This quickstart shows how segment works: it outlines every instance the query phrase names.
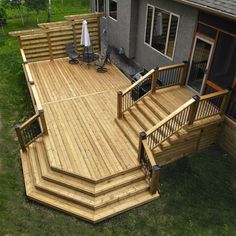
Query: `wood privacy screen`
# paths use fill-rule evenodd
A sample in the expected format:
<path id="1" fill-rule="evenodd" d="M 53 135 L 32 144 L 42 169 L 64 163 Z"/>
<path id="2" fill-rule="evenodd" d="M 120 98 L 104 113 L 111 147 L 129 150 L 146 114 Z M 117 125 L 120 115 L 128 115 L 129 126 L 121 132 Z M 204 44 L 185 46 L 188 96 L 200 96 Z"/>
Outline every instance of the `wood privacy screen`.
<path id="1" fill-rule="evenodd" d="M 65 16 L 66 21 L 38 24 L 39 28 L 31 30 L 19 31 L 9 33 L 13 36 L 18 37 L 19 42 L 22 56 L 25 63 L 30 62 L 46 60 L 52 60 L 58 58 L 62 58 L 67 56 L 65 49 L 65 44 L 69 42 L 73 42 L 79 52 L 82 52 L 83 48 L 80 44 L 81 35 L 82 27 L 82 21 L 87 19 L 90 37 L 95 53 L 100 53 L 100 16 L 103 14 L 95 13 L 87 14 L 69 16 Z"/>

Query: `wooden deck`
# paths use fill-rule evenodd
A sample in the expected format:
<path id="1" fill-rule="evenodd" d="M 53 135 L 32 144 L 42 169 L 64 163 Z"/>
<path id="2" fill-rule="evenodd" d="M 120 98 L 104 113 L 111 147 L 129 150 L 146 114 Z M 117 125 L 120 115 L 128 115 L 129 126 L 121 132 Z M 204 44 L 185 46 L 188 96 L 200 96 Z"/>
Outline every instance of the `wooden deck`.
<path id="1" fill-rule="evenodd" d="M 138 159 L 139 135 L 141 131 L 149 131 L 154 126 L 159 124 L 191 98 L 193 94 L 188 88 L 178 85 L 174 85 L 166 88 L 158 89 L 153 93 L 149 93 L 124 113 L 122 119 L 117 119 L 117 91 L 130 87 L 130 81 L 113 65 L 106 65 L 108 73 L 96 73 L 96 66 L 84 64 L 70 65 L 67 59 L 58 59 L 53 61 L 49 61 L 30 63 L 25 66 L 25 70 L 30 90 L 33 94 L 32 98 L 36 105 L 44 109 L 48 133 L 28 146 L 25 152 L 21 152 L 21 157 L 25 181 L 26 193 L 29 198 L 63 211 L 80 217 L 95 223 L 158 198 L 160 192 L 151 193 L 147 176 Z M 209 133 L 202 134 L 200 126 L 189 131 L 182 129 L 174 134 L 159 147 L 153 151 L 154 162 L 164 165 L 196 151 L 196 147 L 201 148 L 214 142 L 217 131 L 215 120 Z"/>
<path id="2" fill-rule="evenodd" d="M 35 84 L 42 106 L 45 110 L 45 116 L 48 128 L 49 135 L 44 140 L 50 164 L 54 168 L 96 181 L 106 178 L 139 166 L 135 149 L 131 146 L 124 135 L 116 125 L 114 119 L 116 115 L 116 91 L 121 88 L 127 87 L 130 83 L 126 77 L 113 65 L 107 65 L 108 71 L 106 74 L 96 73 L 96 67 L 91 64 L 88 68 L 87 64 L 79 65 L 70 65 L 67 59 L 59 59 L 52 62 L 40 62 L 29 64 L 30 71 L 35 82 Z"/>

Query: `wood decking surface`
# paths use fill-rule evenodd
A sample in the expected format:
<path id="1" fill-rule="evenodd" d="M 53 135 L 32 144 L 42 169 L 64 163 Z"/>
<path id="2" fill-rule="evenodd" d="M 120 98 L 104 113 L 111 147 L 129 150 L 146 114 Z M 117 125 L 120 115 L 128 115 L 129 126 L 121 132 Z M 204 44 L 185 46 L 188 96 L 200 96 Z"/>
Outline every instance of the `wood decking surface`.
<path id="1" fill-rule="evenodd" d="M 46 121 L 48 126 L 49 135 L 44 140 L 50 164 L 54 168 L 86 178 L 96 181 L 138 167 L 137 154 L 124 135 L 115 123 L 114 119 L 116 116 L 116 91 L 122 88 L 129 86 L 130 82 L 114 65 L 106 65 L 108 72 L 104 74 L 97 73 L 95 65 L 70 65 L 66 59 L 60 59 L 52 62 L 41 62 L 29 64 L 30 71 L 34 79 L 39 97 L 45 112 Z"/>
<path id="2" fill-rule="evenodd" d="M 79 64 L 73 65 L 69 64 L 67 59 L 57 59 L 59 60 L 33 63 L 29 63 L 29 68 L 37 90 L 41 104 L 45 111 L 45 116 L 48 128 L 49 135 L 44 137 L 44 141 L 50 165 L 54 169 L 87 179 L 94 181 L 99 181 L 139 167 L 137 159 L 137 141 L 135 146 L 131 144 L 124 133 L 118 126 L 115 121 L 117 108 L 117 91 L 125 88 L 130 85 L 130 81 L 113 65 L 105 65 L 108 69 L 108 73 L 97 73 L 95 65 Z M 185 102 L 193 95 L 191 91 L 184 87 L 174 86 L 169 88 L 158 90 L 154 96 L 155 99 L 162 109 L 163 118 L 176 109 Z"/>

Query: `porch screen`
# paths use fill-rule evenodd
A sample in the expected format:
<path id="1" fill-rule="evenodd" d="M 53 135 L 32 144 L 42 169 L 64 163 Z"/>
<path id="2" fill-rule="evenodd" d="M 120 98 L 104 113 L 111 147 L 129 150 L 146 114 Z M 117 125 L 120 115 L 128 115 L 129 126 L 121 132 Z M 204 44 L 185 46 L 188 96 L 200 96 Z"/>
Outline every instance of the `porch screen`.
<path id="1" fill-rule="evenodd" d="M 148 5 L 147 8 L 146 22 L 145 43 L 146 43 L 161 53 L 171 58 L 173 58 L 173 57 L 175 46 L 177 31 L 179 20 L 179 16 L 178 16 L 174 14 L 158 8 L 150 5 Z"/>

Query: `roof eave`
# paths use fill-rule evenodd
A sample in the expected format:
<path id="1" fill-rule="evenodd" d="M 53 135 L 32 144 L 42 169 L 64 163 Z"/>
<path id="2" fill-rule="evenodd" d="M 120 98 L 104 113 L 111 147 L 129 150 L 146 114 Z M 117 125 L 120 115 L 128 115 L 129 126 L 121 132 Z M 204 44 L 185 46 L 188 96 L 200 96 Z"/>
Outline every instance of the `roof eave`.
<path id="1" fill-rule="evenodd" d="M 219 15 L 223 17 L 225 17 L 235 21 L 236 19 L 236 15 L 228 13 L 229 12 L 224 12 L 220 10 L 212 8 L 207 6 L 203 6 L 203 5 L 187 1 L 188 0 L 174 0 L 174 1 L 187 5 L 200 9 L 204 11 L 205 11 Z"/>

